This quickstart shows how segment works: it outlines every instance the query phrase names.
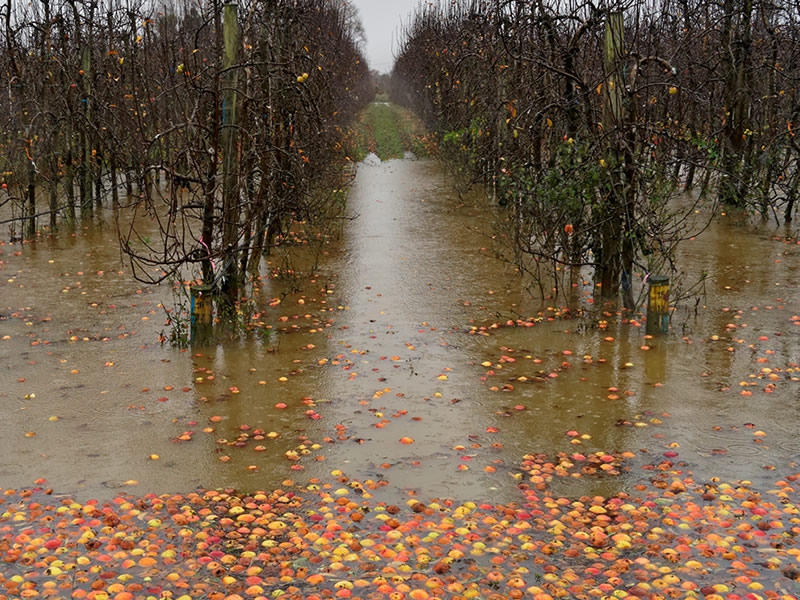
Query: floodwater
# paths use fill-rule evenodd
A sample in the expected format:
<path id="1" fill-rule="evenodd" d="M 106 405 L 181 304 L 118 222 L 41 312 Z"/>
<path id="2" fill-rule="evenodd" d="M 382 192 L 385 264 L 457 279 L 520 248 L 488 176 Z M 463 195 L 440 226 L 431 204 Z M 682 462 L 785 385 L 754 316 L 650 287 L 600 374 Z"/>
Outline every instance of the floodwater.
<path id="1" fill-rule="evenodd" d="M 575 495 L 616 492 L 649 475 L 645 465 L 669 464 L 702 482 L 714 477 L 766 486 L 777 474 L 797 472 L 800 459 L 800 343 L 798 248 L 791 231 L 773 224 L 741 224 L 732 216 L 699 212 L 697 221 L 712 220 L 709 229 L 683 245 L 679 261 L 689 281 L 706 274 L 702 297 L 681 302 L 667 337 L 646 340 L 640 316 L 633 323 L 610 314 L 568 318 L 532 299 L 510 266 L 494 258 L 489 208 L 481 197 L 457 198 L 434 162 L 402 160 L 360 166 L 349 198 L 349 217 L 318 268 L 291 282 L 301 288 L 288 295 L 284 280 L 264 278 L 258 297 L 265 307 L 276 296 L 283 300 L 262 315 L 275 332 L 266 339 L 238 340 L 183 352 L 158 342 L 174 297 L 171 286 L 142 287 L 130 278 L 116 248 L 113 226 L 89 226 L 22 245 L 5 242 L 0 249 L 0 488 L 31 487 L 39 480 L 57 492 L 101 499 L 122 492 L 134 494 L 184 492 L 198 488 L 274 489 L 295 482 L 343 476 L 363 482 L 388 482 L 375 493 L 391 500 L 417 496 L 500 501 L 520 500 L 518 485 L 528 479 L 520 468 L 524 455 L 631 451 L 630 471 L 617 478 L 559 478 L 552 483 L 555 493 Z M 532 327 L 515 323 L 532 317 Z M 590 285 L 577 290 L 589 297 Z"/>

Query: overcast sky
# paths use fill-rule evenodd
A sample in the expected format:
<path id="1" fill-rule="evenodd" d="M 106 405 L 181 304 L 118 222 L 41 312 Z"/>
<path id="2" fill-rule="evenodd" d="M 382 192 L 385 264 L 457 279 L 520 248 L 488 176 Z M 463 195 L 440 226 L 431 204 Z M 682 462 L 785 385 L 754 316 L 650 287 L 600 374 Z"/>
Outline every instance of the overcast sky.
<path id="1" fill-rule="evenodd" d="M 409 16 L 419 4 L 419 0 L 351 0 L 352 4 L 357 8 L 366 33 L 367 41 L 366 53 L 370 68 L 382 72 L 389 72 L 393 64 L 393 51 L 397 49 L 397 40 L 400 33 L 400 24 L 409 22 Z"/>

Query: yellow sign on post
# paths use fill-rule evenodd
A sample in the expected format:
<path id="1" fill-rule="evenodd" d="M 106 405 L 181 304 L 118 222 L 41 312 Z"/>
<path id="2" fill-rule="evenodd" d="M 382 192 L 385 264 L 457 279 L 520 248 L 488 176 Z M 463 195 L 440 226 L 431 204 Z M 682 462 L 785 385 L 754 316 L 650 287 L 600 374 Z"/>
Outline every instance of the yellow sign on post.
<path id="1" fill-rule="evenodd" d="M 213 286 L 209 285 L 198 285 L 190 287 L 191 303 L 190 342 L 195 343 L 204 344 L 210 339 L 213 325 Z"/>
<path id="2" fill-rule="evenodd" d="M 650 335 L 667 334 L 669 326 L 669 292 L 670 282 L 669 277 L 660 275 L 650 276 L 649 283 L 648 306 L 647 312 L 646 333 Z"/>
<path id="3" fill-rule="evenodd" d="M 191 286 L 191 316 L 192 324 L 211 324 L 213 315 L 212 286 L 208 285 Z"/>

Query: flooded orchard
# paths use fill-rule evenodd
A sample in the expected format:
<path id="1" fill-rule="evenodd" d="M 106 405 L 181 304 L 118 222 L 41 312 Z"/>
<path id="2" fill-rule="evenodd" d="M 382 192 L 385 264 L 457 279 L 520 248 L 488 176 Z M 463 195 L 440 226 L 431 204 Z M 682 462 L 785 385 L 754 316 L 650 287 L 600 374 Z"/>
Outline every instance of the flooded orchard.
<path id="1" fill-rule="evenodd" d="M 625 453 L 628 463 L 621 477 L 543 473 L 556 493 L 571 496 L 624 490 L 662 463 L 700 479 L 749 480 L 756 487 L 797 469 L 800 364 L 797 249 L 792 232 L 773 224 L 743 225 L 730 215 L 697 215 L 712 220 L 708 230 L 683 244 L 679 264 L 691 282 L 706 273 L 702 296 L 683 302 L 673 316 L 669 336 L 647 339 L 640 319 L 619 319 L 616 315 L 570 316 L 531 297 L 512 267 L 494 257 L 489 204 L 478 196 L 458 198 L 434 161 L 397 160 L 359 167 L 348 201 L 348 217 L 313 273 L 298 272 L 293 280 L 264 278 L 255 296 L 272 334 L 181 351 L 164 344 L 166 311 L 176 300 L 171 286 L 143 287 L 132 280 L 121 261 L 113 225 L 96 223 L 20 245 L 6 240 L 0 248 L 2 288 L 0 339 L 0 487 L 26 487 L 43 478 L 49 488 L 81 498 L 107 498 L 119 493 L 172 493 L 200 488 L 273 489 L 286 480 L 309 481 L 339 472 L 371 486 L 379 498 L 435 497 L 513 502 L 530 479 L 520 467 L 539 453 L 579 460 Z M 590 283 L 577 290 L 591 297 Z"/>

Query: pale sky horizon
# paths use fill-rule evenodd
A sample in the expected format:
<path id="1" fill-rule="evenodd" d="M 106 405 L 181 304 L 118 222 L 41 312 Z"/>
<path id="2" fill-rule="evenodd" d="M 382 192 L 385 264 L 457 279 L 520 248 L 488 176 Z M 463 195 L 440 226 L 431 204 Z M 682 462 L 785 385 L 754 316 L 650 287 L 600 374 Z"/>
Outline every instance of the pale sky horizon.
<path id="1" fill-rule="evenodd" d="M 394 53 L 397 49 L 401 28 L 401 24 L 408 23 L 411 15 L 420 4 L 420 0 L 351 0 L 351 4 L 358 9 L 359 16 L 364 29 L 367 40 L 365 52 L 370 68 L 383 73 L 389 73 L 393 67 L 394 59 Z"/>

